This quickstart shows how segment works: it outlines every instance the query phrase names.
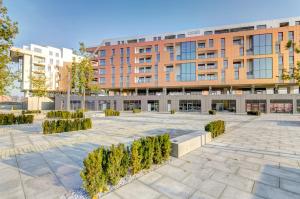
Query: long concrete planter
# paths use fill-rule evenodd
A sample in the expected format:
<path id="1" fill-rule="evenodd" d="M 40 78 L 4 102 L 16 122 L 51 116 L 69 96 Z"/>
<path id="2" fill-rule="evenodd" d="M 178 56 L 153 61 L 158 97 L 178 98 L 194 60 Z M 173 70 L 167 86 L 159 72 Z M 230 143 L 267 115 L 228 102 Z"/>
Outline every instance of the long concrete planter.
<path id="1" fill-rule="evenodd" d="M 202 131 L 198 131 L 196 132 L 184 135 L 171 139 L 172 147 L 172 151 L 171 155 L 174 157 L 180 157 L 210 142 L 211 142 L 211 133 L 209 132 Z"/>

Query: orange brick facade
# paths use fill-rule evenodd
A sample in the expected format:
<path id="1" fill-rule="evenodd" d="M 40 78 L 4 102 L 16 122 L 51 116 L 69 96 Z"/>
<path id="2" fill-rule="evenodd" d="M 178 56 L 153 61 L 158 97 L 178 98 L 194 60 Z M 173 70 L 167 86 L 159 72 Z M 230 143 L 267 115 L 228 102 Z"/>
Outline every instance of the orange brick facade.
<path id="1" fill-rule="evenodd" d="M 202 89 L 203 91 L 216 88 L 229 88 L 238 90 L 242 88 L 261 87 L 270 87 L 279 86 L 288 82 L 284 82 L 280 79 L 278 60 L 279 55 L 283 55 L 283 61 L 282 68 L 289 70 L 290 65 L 289 60 L 290 52 L 285 46 L 289 40 L 288 36 L 289 32 L 293 32 L 295 43 L 300 42 L 300 26 L 289 26 L 277 28 L 246 31 L 230 33 L 207 35 L 183 38 L 144 42 L 131 44 L 125 44 L 106 46 L 101 46 L 88 49 L 98 55 L 100 51 L 105 51 L 105 56 L 97 56 L 95 64 L 95 79 L 98 83 L 101 77 L 105 79 L 105 83 L 101 83 L 101 88 L 111 90 L 120 90 L 126 93 L 126 90 L 150 88 L 178 88 L 182 89 L 197 88 Z M 248 62 L 255 58 L 265 58 L 263 57 L 272 58 L 272 78 L 265 78 L 251 79 L 247 78 Z M 264 55 L 249 55 L 249 41 L 251 36 L 260 34 L 272 34 L 272 53 Z M 196 42 L 196 59 L 192 60 L 176 60 L 176 48 L 181 42 L 192 41 Z M 180 63 L 196 63 L 196 81 L 176 81 L 176 68 Z M 216 74 L 218 80 L 198 80 L 198 74 Z M 213 69 L 199 69 L 199 65 L 206 63 L 214 63 L 218 66 Z M 234 78 L 234 63 L 240 62 L 242 66 L 238 70 L 239 76 L 238 80 Z M 217 57 L 200 59 L 198 55 L 210 53 L 215 52 Z M 170 60 L 170 54 L 167 50 L 167 46 L 173 46 L 174 50 L 174 61 Z M 138 77 L 151 77 L 150 82 L 141 83 L 137 83 Z M 221 39 L 225 39 L 225 56 L 221 58 Z M 147 58 L 151 58 L 151 63 L 136 63 L 139 58 Z M 173 70 L 169 74 L 168 82 L 166 79 L 166 66 L 173 66 Z M 152 69 L 147 72 L 139 73 L 139 67 L 149 67 Z M 151 48 L 151 52 L 139 53 L 139 48 Z M 112 76 L 113 65 L 115 68 L 115 83 L 113 87 Z M 295 65 L 299 58 L 299 54 L 293 53 Z M 242 40 L 242 44 L 234 44 L 233 41 L 239 38 Z M 278 34 L 283 32 L 283 39 L 279 42 Z M 213 41 L 213 46 L 209 48 L 208 43 L 211 38 Z M 205 43 L 205 48 L 199 48 L 199 43 Z M 104 66 L 100 66 L 99 60 L 105 60 Z M 224 68 L 224 60 L 228 60 L 228 67 Z M 123 57 L 123 73 L 121 69 L 121 57 Z M 106 73 L 101 75 L 99 71 L 101 68 Z M 156 81 L 155 66 L 157 65 L 157 79 Z M 160 60 L 156 62 L 156 58 L 159 53 Z M 114 61 L 112 65 L 110 61 L 113 56 Z M 130 64 L 127 63 L 127 56 L 130 60 Z M 132 68 L 128 74 L 128 66 Z M 127 54 L 128 47 L 131 54 Z M 123 49 L 123 55 L 119 52 Z M 243 51 L 243 55 L 240 55 L 240 51 Z M 123 75 L 123 83 L 120 84 Z M 224 78 L 222 78 L 222 70 Z M 158 48 L 157 52 L 154 50 Z"/>

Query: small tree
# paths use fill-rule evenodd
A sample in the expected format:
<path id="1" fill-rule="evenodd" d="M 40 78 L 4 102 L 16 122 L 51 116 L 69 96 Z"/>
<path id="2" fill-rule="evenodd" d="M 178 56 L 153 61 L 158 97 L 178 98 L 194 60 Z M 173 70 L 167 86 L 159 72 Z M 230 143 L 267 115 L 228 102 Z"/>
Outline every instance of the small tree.
<path id="1" fill-rule="evenodd" d="M 9 66 L 10 60 L 9 50 L 13 44 L 13 40 L 18 32 L 17 24 L 16 22 L 12 22 L 10 19 L 7 15 L 7 9 L 0 4 L 0 95 L 4 95 L 4 94 L 8 93 L 8 87 L 12 85 L 14 80 L 16 79 L 17 75 L 14 74 Z"/>
<path id="2" fill-rule="evenodd" d="M 296 65 L 289 71 L 288 71 L 285 69 L 283 69 L 282 73 L 282 77 L 280 77 L 284 80 L 295 80 L 298 85 L 300 86 L 300 62 L 298 61 Z M 297 44 L 290 40 L 289 40 L 286 45 L 285 47 L 289 50 L 293 50 L 295 53 L 300 54 L 300 47 L 296 45 Z"/>
<path id="3" fill-rule="evenodd" d="M 79 56 L 80 54 L 81 58 L 77 63 L 76 60 L 73 60 L 72 67 L 72 88 L 74 92 L 79 94 L 83 96 L 83 100 L 82 109 L 85 109 L 85 98 L 86 92 L 87 90 L 91 91 L 95 89 L 92 85 L 92 81 L 94 77 L 94 73 L 93 66 L 88 53 L 87 52 L 84 43 L 80 43 Z"/>
<path id="4" fill-rule="evenodd" d="M 32 95 L 38 97 L 38 110 L 40 109 L 40 105 L 39 107 L 40 101 L 40 97 L 42 97 L 46 96 L 47 92 L 46 83 L 46 79 L 45 75 L 32 75 L 30 79 L 31 80 L 32 90 Z"/>

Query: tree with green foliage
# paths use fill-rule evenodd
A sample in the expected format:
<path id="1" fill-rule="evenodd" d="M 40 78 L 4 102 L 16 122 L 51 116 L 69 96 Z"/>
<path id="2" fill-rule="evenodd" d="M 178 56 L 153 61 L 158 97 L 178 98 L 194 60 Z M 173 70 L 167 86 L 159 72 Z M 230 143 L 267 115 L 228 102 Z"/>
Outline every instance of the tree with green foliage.
<path id="1" fill-rule="evenodd" d="M 13 73 L 10 67 L 9 66 L 10 61 L 11 63 L 10 54 L 10 49 L 13 45 L 13 40 L 17 34 L 18 32 L 17 22 L 14 22 L 8 17 L 7 13 L 7 9 L 1 5 L 0 6 L 0 95 L 8 94 L 8 90 L 13 83 L 13 82 L 17 77 L 17 75 Z"/>
<path id="2" fill-rule="evenodd" d="M 136 140 L 134 141 L 133 142 L 131 148 L 131 158 L 132 174 L 136 174 L 137 173 L 142 169 L 141 160 L 142 162 L 141 149 L 141 142 L 140 140 Z"/>
<path id="3" fill-rule="evenodd" d="M 46 78 L 45 75 L 41 74 L 32 74 L 32 76 L 30 78 L 31 83 L 32 87 L 31 94 L 32 92 L 32 95 L 37 97 L 38 99 L 38 111 L 40 108 L 40 97 L 45 97 L 47 94 L 46 82 Z"/>
<path id="4" fill-rule="evenodd" d="M 81 42 L 80 45 L 79 52 L 79 56 L 81 56 L 80 60 L 78 61 L 74 60 L 73 59 L 71 73 L 72 71 L 72 82 L 71 80 L 72 86 L 73 92 L 74 92 L 83 96 L 83 101 L 82 108 L 84 111 L 85 107 L 85 96 L 87 91 L 91 92 L 95 90 L 96 90 L 96 88 L 92 83 L 94 76 L 94 72 L 92 63 L 88 53 L 87 52 L 84 43 Z"/>
<path id="5" fill-rule="evenodd" d="M 88 154 L 90 155 L 83 161 L 84 167 L 85 168 L 81 171 L 80 175 L 83 181 L 83 187 L 88 193 L 91 198 L 94 199 L 98 198 L 97 195 L 99 192 L 103 192 L 107 190 L 107 180 L 105 172 L 102 165 L 105 158 L 105 148 L 101 147 Z"/>
<path id="6" fill-rule="evenodd" d="M 300 62 L 298 61 L 296 65 L 288 71 L 285 69 L 283 69 L 282 76 L 281 78 L 284 80 L 295 80 L 295 81 L 300 87 Z M 286 45 L 286 49 L 294 51 L 295 53 L 300 54 L 300 47 L 296 45 L 296 43 L 291 40 L 289 40 Z"/>

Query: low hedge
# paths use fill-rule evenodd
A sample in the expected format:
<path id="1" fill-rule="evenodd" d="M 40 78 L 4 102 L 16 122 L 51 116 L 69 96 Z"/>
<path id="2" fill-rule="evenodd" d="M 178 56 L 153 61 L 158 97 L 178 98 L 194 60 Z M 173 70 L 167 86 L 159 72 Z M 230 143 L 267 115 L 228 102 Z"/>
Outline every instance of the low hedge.
<path id="1" fill-rule="evenodd" d="M 211 132 L 212 139 L 213 138 L 214 138 L 224 133 L 225 131 L 225 122 L 221 120 L 216 120 L 218 121 L 213 121 L 209 123 L 205 126 L 205 131 Z"/>
<path id="2" fill-rule="evenodd" d="M 92 122 L 90 118 L 84 118 L 86 119 L 82 119 L 64 120 L 45 120 L 42 125 L 44 135 L 45 134 L 49 134 L 65 132 L 73 131 L 84 130 L 92 128 Z"/>
<path id="3" fill-rule="evenodd" d="M 79 118 L 83 118 L 84 116 L 84 115 L 83 111 L 70 112 L 68 111 L 51 111 L 47 113 L 47 118 L 59 118 L 64 119 Z"/>
<path id="4" fill-rule="evenodd" d="M 207 112 L 211 115 L 216 115 L 216 110 L 210 110 Z"/>
<path id="5" fill-rule="evenodd" d="M 119 116 L 120 114 L 120 112 L 112 109 L 107 109 L 103 112 L 105 112 L 105 116 Z"/>
<path id="6" fill-rule="evenodd" d="M 256 115 L 257 116 L 261 115 L 261 112 L 259 111 L 247 111 L 247 115 Z"/>
<path id="7" fill-rule="evenodd" d="M 0 114 L 0 125 L 5 125 L 22 124 L 29 124 L 33 123 L 34 117 L 33 115 L 24 115 L 24 114 L 16 116 L 13 114 Z"/>
<path id="8" fill-rule="evenodd" d="M 80 174 L 83 182 L 83 187 L 87 192 L 91 198 L 97 198 L 97 193 L 107 191 L 109 185 L 117 185 L 121 178 L 129 174 L 135 174 L 144 169 L 149 169 L 152 164 L 160 164 L 169 159 L 171 151 L 171 144 L 169 134 L 164 134 L 158 136 L 141 138 L 141 139 L 133 141 L 131 147 L 125 147 L 124 144 L 114 145 L 107 149 L 100 147 L 89 153 L 83 162 L 84 166 Z"/>
<path id="9" fill-rule="evenodd" d="M 37 114 L 41 113 L 41 110 L 22 110 L 22 114 Z"/>
<path id="10" fill-rule="evenodd" d="M 175 114 L 175 110 L 171 110 L 170 112 L 171 114 Z"/>
<path id="11" fill-rule="evenodd" d="M 141 109 L 133 109 L 132 112 L 135 113 L 141 113 Z"/>

